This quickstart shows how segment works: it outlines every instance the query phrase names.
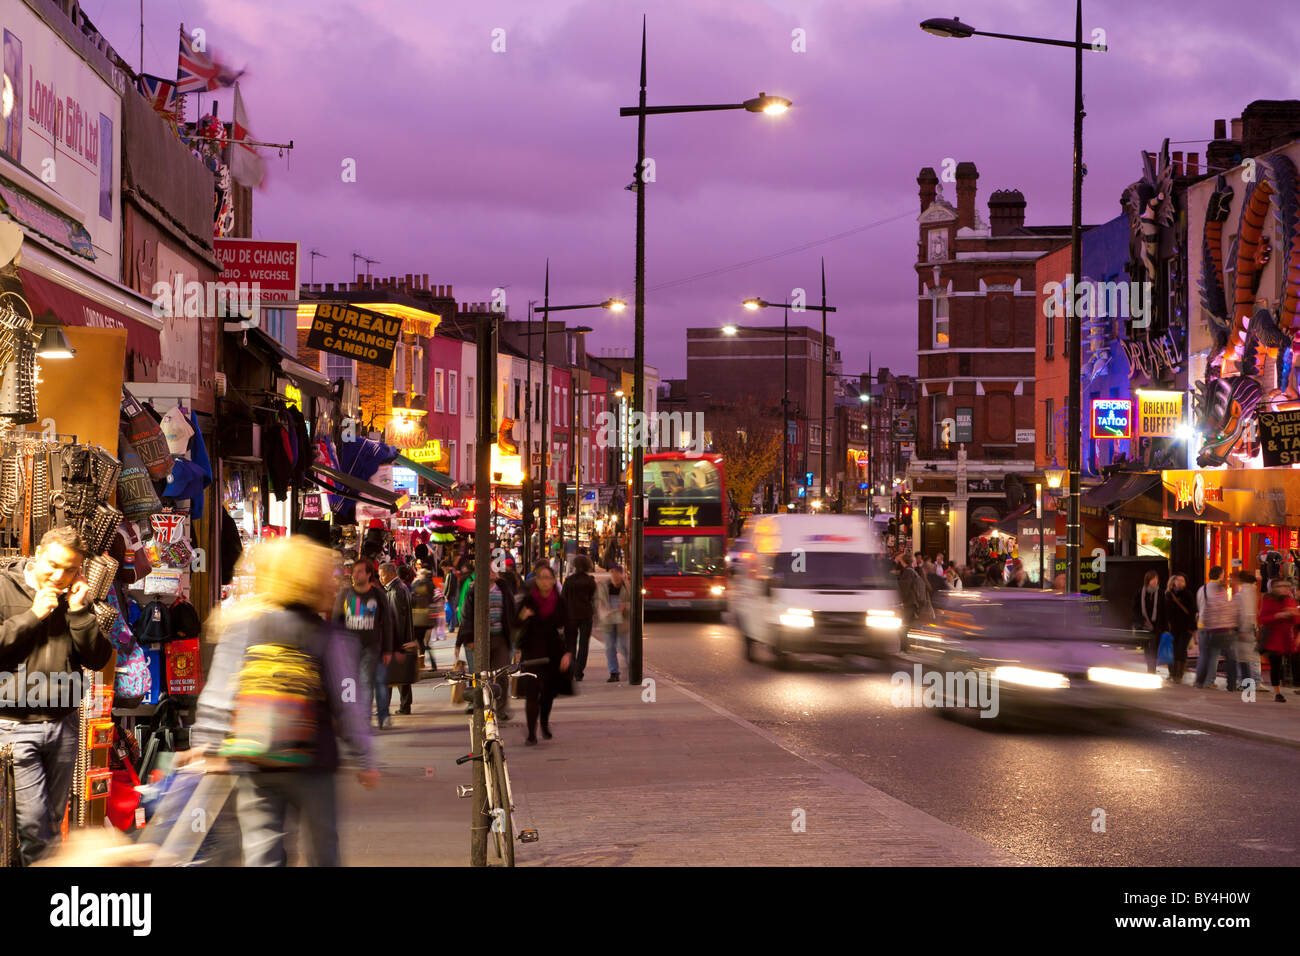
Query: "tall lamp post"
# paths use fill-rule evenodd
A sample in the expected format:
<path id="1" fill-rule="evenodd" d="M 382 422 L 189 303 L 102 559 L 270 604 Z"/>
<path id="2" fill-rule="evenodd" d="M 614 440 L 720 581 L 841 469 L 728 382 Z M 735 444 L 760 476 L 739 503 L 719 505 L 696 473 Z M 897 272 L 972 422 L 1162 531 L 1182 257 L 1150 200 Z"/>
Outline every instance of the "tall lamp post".
<path id="1" fill-rule="evenodd" d="M 802 310 L 820 312 L 822 316 L 822 376 L 821 387 L 822 439 L 821 484 L 824 489 L 825 479 L 825 398 L 827 373 L 825 340 L 826 314 L 830 312 L 836 312 L 837 308 L 825 305 L 825 279 L 823 265 L 822 278 L 822 305 L 801 305 Z M 763 308 L 782 307 L 784 312 L 785 380 L 783 406 L 783 419 L 788 417 L 789 371 L 789 331 L 788 320 L 791 304 L 787 302 L 772 303 L 757 297 L 744 300 L 743 305 L 746 309 L 753 311 Z M 785 478 L 785 466 L 783 466 L 783 506 L 788 506 L 788 482 Z M 788 457 L 787 444 L 788 439 L 783 437 L 783 462 Z M 788 435 L 788 422 L 783 420 L 783 435 Z"/>
<path id="2" fill-rule="evenodd" d="M 636 193 L 635 310 L 634 363 L 632 409 L 634 418 L 645 413 L 645 204 L 646 118 L 650 115 L 736 110 L 778 115 L 789 109 L 791 101 L 764 93 L 743 103 L 647 107 L 646 25 L 643 17 L 640 69 L 640 85 L 638 106 L 620 108 L 620 117 L 636 116 L 638 120 L 637 156 L 633 182 L 628 188 Z M 628 529 L 629 548 L 632 568 L 629 655 L 629 682 L 637 685 L 642 679 L 644 617 L 643 572 L 644 476 L 643 471 L 644 449 L 639 441 L 632 450 L 632 493 Z"/>
<path id="3" fill-rule="evenodd" d="M 523 561 L 525 574 L 531 566 L 531 557 L 532 537 L 531 530 L 533 500 L 536 492 L 535 484 L 532 479 L 532 429 L 533 407 L 532 370 L 533 361 L 532 342 L 532 325 L 535 300 L 530 300 L 528 304 L 527 323 L 527 357 L 525 405 L 526 427 L 525 453 L 523 460 L 526 469 L 524 479 L 528 487 L 525 503 L 526 512 L 521 523 L 523 527 Z"/>
<path id="4" fill-rule="evenodd" d="M 541 430 L 543 449 L 541 457 L 543 478 L 539 512 L 539 538 L 541 555 L 549 560 L 546 550 L 547 531 L 546 474 L 550 451 L 550 443 L 548 430 L 550 401 L 549 390 L 549 352 L 548 345 L 550 336 L 549 317 L 550 312 L 595 309 L 605 309 L 614 313 L 622 312 L 626 307 L 625 301 L 613 298 L 600 303 L 558 306 L 552 306 L 549 302 L 549 260 L 546 269 L 543 305 L 533 310 L 542 313 L 542 407 Z M 532 466 L 530 458 L 529 463 L 530 471 Z"/>
<path id="5" fill-rule="evenodd" d="M 975 35 L 1072 48 L 1075 62 L 1074 77 L 1071 249 L 1071 275 L 1076 283 L 1081 278 L 1081 197 L 1083 173 L 1082 148 L 1083 105 L 1082 86 L 1082 53 L 1086 50 L 1106 52 L 1106 45 L 1099 43 L 1084 44 L 1082 24 L 1082 0 L 1076 0 L 1075 37 L 1073 41 L 1050 39 L 979 31 L 957 19 L 933 18 L 919 24 L 925 32 L 941 37 L 966 38 Z M 1081 317 L 1071 303 L 1067 311 L 1069 336 L 1068 463 L 1069 479 L 1067 525 L 1067 591 L 1080 591 L 1081 524 L 1080 519 L 1081 421 Z"/>

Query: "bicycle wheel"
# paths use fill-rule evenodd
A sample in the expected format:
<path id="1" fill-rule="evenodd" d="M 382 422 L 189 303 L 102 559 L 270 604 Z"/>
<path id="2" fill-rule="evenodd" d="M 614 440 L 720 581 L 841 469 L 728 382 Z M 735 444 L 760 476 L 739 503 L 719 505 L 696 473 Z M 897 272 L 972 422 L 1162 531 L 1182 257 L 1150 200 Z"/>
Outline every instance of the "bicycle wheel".
<path id="1" fill-rule="evenodd" d="M 504 754 L 499 741 L 488 741 L 484 754 L 484 766 L 485 776 L 489 777 L 491 796 L 488 808 L 497 855 L 502 866 L 514 867 L 514 834 Z"/>

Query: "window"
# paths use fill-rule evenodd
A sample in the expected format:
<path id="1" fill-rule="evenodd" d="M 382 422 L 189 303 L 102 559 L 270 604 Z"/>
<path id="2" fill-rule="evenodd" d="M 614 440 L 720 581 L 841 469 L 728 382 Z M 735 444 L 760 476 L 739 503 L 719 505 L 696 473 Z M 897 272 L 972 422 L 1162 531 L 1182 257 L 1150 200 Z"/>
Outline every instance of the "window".
<path id="1" fill-rule="evenodd" d="M 1044 422 L 1045 456 L 1055 456 L 1054 403 L 1054 398 L 1048 398 L 1044 400 L 1045 410 Z"/>
<path id="2" fill-rule="evenodd" d="M 1055 325 L 1055 306 L 1056 298 L 1048 297 L 1045 301 L 1045 308 L 1046 316 L 1044 342 L 1045 346 L 1045 358 L 1050 359 L 1054 357 L 1056 332 Z"/>
<path id="3" fill-rule="evenodd" d="M 356 367 L 355 360 L 324 352 L 324 360 L 325 364 L 323 372 L 331 383 L 340 378 L 354 384 L 356 383 Z"/>
<path id="4" fill-rule="evenodd" d="M 466 443 L 465 448 L 465 470 L 464 475 L 461 480 L 464 482 L 471 482 L 475 480 L 476 465 L 475 454 L 475 447 L 473 443 Z"/>
<path id="5" fill-rule="evenodd" d="M 393 391 L 405 393 L 407 389 L 407 357 L 405 345 L 399 340 L 395 351 L 394 380 Z"/>
<path id="6" fill-rule="evenodd" d="M 417 345 L 413 351 L 412 374 L 412 388 L 416 394 L 425 395 L 427 386 L 426 377 L 426 367 L 424 349 Z"/>
<path id="7" fill-rule="evenodd" d="M 515 377 L 514 382 L 514 400 L 513 404 L 514 412 L 513 417 L 517 420 L 521 418 L 521 380 Z"/>
<path id="8" fill-rule="evenodd" d="M 949 303 L 947 297 L 935 291 L 933 301 L 933 348 L 948 348 L 950 343 Z"/>
<path id="9" fill-rule="evenodd" d="M 989 325 L 989 344 L 993 346 L 1013 346 L 1013 299 L 1011 293 L 995 292 L 988 295 L 987 306 Z"/>
<path id="10" fill-rule="evenodd" d="M 943 449 L 949 444 L 955 441 L 955 434 L 950 434 L 946 443 L 944 433 L 945 429 L 944 422 L 948 417 L 948 395 L 935 395 L 931 397 L 933 436 L 933 447 L 937 449 Z"/>
<path id="11" fill-rule="evenodd" d="M 465 412 L 467 416 L 472 418 L 476 415 L 477 399 L 475 388 L 475 381 L 473 376 L 467 376 L 467 392 L 465 404 Z"/>
<path id="12" fill-rule="evenodd" d="M 448 458 L 451 471 L 450 477 L 455 481 L 456 477 L 455 471 L 458 464 L 456 455 L 457 441 L 448 441 Z"/>
<path id="13" fill-rule="evenodd" d="M 435 369 L 434 388 L 434 411 L 439 412 L 444 412 L 444 376 L 445 374 L 443 369 Z"/>
<path id="14" fill-rule="evenodd" d="M 929 234 L 929 250 L 928 257 L 929 261 L 943 261 L 947 259 L 947 240 L 946 229 L 937 229 L 931 230 Z"/>
<path id="15" fill-rule="evenodd" d="M 458 413 L 458 372 L 451 369 L 448 373 L 448 397 L 449 403 L 448 412 L 454 415 Z"/>

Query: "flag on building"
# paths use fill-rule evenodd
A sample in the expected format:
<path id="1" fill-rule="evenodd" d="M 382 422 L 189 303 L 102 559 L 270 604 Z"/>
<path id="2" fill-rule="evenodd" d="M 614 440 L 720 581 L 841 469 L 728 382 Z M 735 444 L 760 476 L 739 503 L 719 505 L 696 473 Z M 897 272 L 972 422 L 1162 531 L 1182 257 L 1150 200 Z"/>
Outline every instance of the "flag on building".
<path id="1" fill-rule="evenodd" d="M 205 51 L 196 50 L 193 38 L 187 34 L 182 23 L 180 31 L 180 45 L 177 75 L 177 92 L 182 95 L 190 93 L 204 92 L 232 86 L 244 71 L 235 72 L 215 60 Z"/>
<path id="2" fill-rule="evenodd" d="M 138 79 L 140 91 L 155 111 L 171 122 L 176 122 L 177 99 L 177 91 L 175 82 L 147 74 L 141 74 Z"/>
<path id="3" fill-rule="evenodd" d="M 240 184 L 250 188 L 257 188 L 262 184 L 266 172 L 264 162 L 253 146 L 247 143 L 252 137 L 248 127 L 248 121 L 239 87 L 236 82 L 234 102 L 234 119 L 230 136 L 231 148 L 231 176 Z"/>

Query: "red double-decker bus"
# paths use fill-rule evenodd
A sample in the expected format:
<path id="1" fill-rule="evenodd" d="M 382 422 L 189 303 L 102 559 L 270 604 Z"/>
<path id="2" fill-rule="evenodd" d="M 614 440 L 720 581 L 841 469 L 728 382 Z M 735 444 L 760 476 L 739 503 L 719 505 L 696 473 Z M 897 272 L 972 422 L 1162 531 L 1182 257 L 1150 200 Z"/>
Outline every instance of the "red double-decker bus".
<path id="1" fill-rule="evenodd" d="M 725 559 L 728 524 L 728 506 L 721 455 L 708 454 L 701 456 L 678 452 L 662 452 L 644 456 L 644 493 L 648 508 L 644 525 L 644 579 L 646 611 L 681 609 L 719 612 L 725 609 L 727 581 Z"/>

